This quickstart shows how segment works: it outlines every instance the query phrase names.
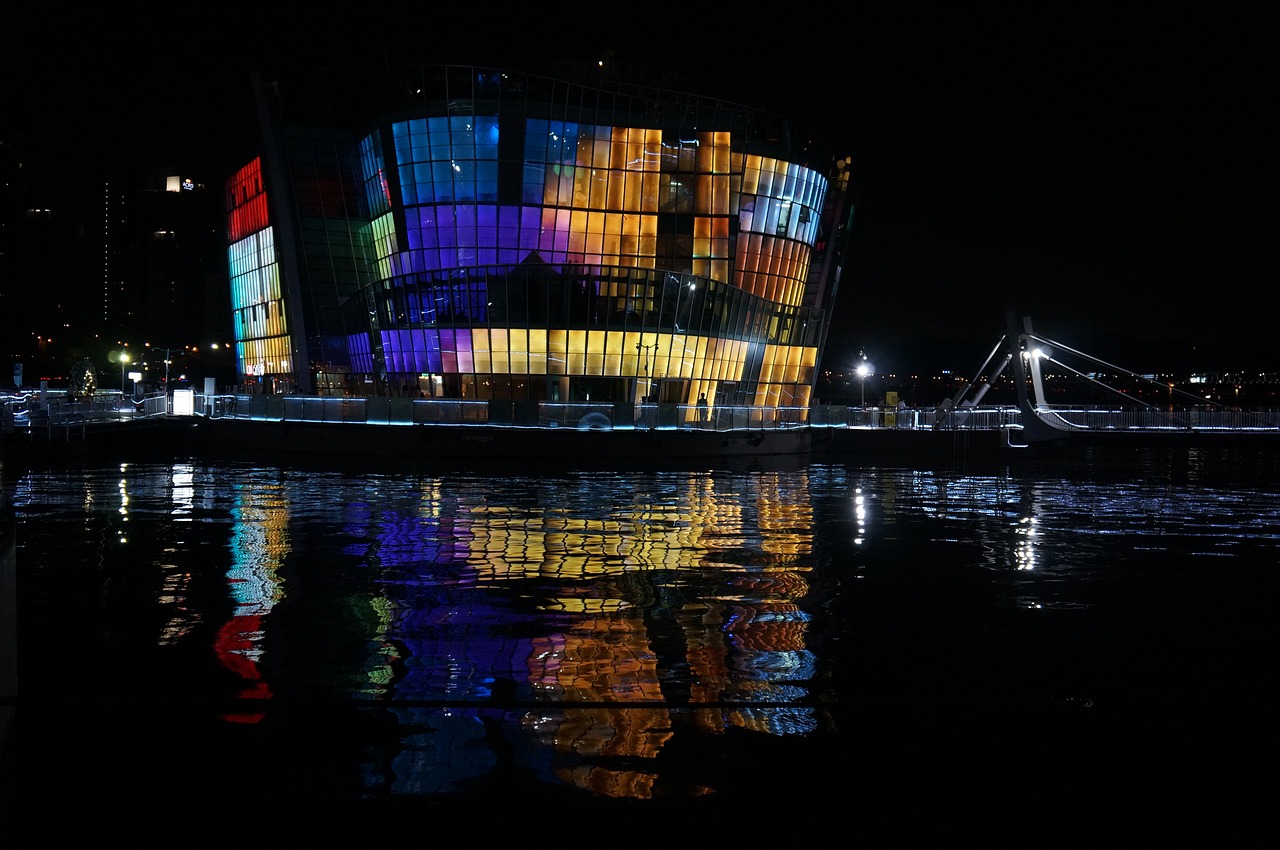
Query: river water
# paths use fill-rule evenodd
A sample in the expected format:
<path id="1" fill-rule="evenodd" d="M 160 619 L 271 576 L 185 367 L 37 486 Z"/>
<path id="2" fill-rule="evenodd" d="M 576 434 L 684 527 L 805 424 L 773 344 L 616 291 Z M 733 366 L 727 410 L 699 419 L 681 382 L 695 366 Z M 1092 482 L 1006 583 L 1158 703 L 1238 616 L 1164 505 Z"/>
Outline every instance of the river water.
<path id="1" fill-rule="evenodd" d="M 1253 719 L 1274 667 L 1266 656 L 1280 548 L 1280 452 L 1206 449 L 1087 450 L 1033 462 L 875 466 L 779 461 L 726 468 L 433 473 L 176 459 L 3 468 L 3 501 L 13 533 L 10 642 L 17 647 L 16 715 L 6 755 L 6 795 L 14 812 L 55 819 L 68 808 L 134 821 L 213 814 L 231 824 L 301 810 L 384 819 L 429 815 L 491 835 L 498 817 L 519 837 L 551 811 L 554 828 L 584 830 L 590 816 L 709 818 L 729 832 L 782 823 L 793 833 L 891 820 L 904 830 L 920 810 L 983 825 L 1032 815 L 1039 834 L 1120 812 L 1134 828 L 1183 830 L 1187 811 L 1241 806 L 1253 790 L 1252 767 L 1268 766 Z"/>

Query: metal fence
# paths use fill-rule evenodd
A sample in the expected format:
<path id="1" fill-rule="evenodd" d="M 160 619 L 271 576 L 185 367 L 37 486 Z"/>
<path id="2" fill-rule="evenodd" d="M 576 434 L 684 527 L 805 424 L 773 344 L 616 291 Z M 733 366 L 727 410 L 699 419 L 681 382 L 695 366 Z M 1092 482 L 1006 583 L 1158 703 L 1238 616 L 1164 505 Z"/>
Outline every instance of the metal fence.
<path id="1" fill-rule="evenodd" d="M 24 430 L 32 435 L 41 434 L 47 437 L 81 435 L 86 427 L 99 423 L 126 421 L 150 417 L 162 417 L 169 413 L 169 399 L 165 394 L 159 393 L 136 398 L 114 391 L 101 391 L 88 398 L 74 398 L 61 391 L 52 392 L 17 394 L 0 400 L 0 429 L 7 433 Z"/>
<path id="2" fill-rule="evenodd" d="M 248 394 L 209 395 L 194 393 L 191 412 L 196 416 L 284 421 L 404 425 L 481 425 L 535 428 L 624 429 L 707 429 L 719 431 L 773 429 L 803 427 L 987 430 L 1022 427 L 1022 413 L 1014 406 L 963 408 L 890 408 L 826 405 L 807 407 L 703 406 L 686 404 L 570 403 L 364 397 L 336 397 Z M 162 393 L 136 398 L 104 390 L 87 399 L 71 399 L 64 393 L 31 394 L 0 399 L 0 424 L 5 432 L 27 429 L 32 433 L 67 434 L 92 424 L 174 415 L 173 398 Z M 1280 431 L 1280 411 L 1209 409 L 1167 410 L 1064 406 L 1042 408 L 1038 415 L 1067 430 L 1112 431 Z"/>
<path id="3" fill-rule="evenodd" d="M 1280 411 L 1255 411 L 1220 409 L 1159 410 L 1153 409 L 1133 410 L 1098 408 L 1060 407 L 1053 406 L 1041 411 L 1042 418 L 1053 418 L 1068 429 L 1163 431 L 1175 430 L 1216 431 L 1266 431 L 1280 429 Z"/>
<path id="4" fill-rule="evenodd" d="M 598 430 L 629 429 L 699 429 L 724 430 L 792 428 L 811 424 L 811 409 L 798 407 L 706 406 L 684 404 L 575 402 L 570 403 L 362 397 L 329 397 L 274 395 L 221 395 L 217 396 L 196 396 L 195 413 L 215 418 L 235 418 L 280 421 L 356 423 L 391 425 L 481 425 L 538 428 L 565 427 Z"/>

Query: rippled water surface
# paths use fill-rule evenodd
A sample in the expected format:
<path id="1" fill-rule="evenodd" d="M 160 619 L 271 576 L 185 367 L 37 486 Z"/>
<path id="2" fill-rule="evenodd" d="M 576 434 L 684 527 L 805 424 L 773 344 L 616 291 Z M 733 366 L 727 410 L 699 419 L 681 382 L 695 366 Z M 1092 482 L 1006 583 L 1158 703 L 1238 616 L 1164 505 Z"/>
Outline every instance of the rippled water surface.
<path id="1" fill-rule="evenodd" d="M 345 805 L 440 811 L 440 805 L 554 809 L 561 824 L 599 803 L 765 806 L 797 827 L 827 823 L 834 809 L 948 794 L 976 805 L 981 777 L 995 772 L 994 797 L 1037 789 L 1028 799 L 1083 808 L 1189 763 L 1218 766 L 1225 746 L 1204 727 L 1225 706 L 1247 704 L 1261 675 L 1251 661 L 1269 629 L 1263 596 L 1280 561 L 1280 474 L 1272 453 L 1190 450 L 1078 456 L 1034 465 L 914 469 L 820 464 L 729 470 L 428 475 L 214 464 L 194 460 L 2 470 L 11 528 L 19 683 L 12 764 L 33 783 L 67 784 L 120 810 L 138 806 Z M 9 793 L 44 800 L 25 780 Z M 1135 758 L 1151 772 L 1124 773 Z"/>

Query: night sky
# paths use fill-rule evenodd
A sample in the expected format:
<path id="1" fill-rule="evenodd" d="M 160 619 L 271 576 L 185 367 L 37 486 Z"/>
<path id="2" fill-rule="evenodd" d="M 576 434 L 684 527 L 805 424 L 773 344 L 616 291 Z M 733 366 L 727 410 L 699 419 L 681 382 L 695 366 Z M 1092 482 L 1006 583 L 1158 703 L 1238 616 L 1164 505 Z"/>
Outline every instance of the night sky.
<path id="1" fill-rule="evenodd" d="M 64 176 L 95 191 L 95 175 L 106 163 L 215 172 L 201 177 L 216 185 L 236 138 L 253 129 L 249 69 L 359 66 L 388 62 L 491 64 L 537 71 L 551 54 L 590 59 L 609 49 L 615 56 L 670 68 L 706 94 L 784 113 L 811 127 L 853 158 L 854 230 L 851 252 L 837 300 L 837 321 L 825 366 L 865 349 L 881 370 L 976 369 L 1003 332 L 1006 309 L 1029 316 L 1042 334 L 1136 371 L 1159 371 L 1176 361 L 1201 369 L 1280 370 L 1280 349 L 1273 345 L 1280 300 L 1277 143 L 1270 125 L 1277 111 L 1275 55 L 1280 16 L 1269 4 L 1197 5 L 1173 13 L 1145 4 L 1130 10 L 984 2 L 944 12 L 928 5 L 807 17 L 789 39 L 773 28 L 750 39 L 752 60 L 716 67 L 743 35 L 702 36 L 701 21 L 685 20 L 654 46 L 655 28 L 639 25 L 604 31 L 505 18 L 496 45 L 473 37 L 479 20 L 402 22 L 384 29 L 348 20 L 332 31 L 315 31 L 315 20 L 258 31 L 171 20 L 172 32 L 111 36 L 106 20 L 45 21 L 7 28 L 3 38 L 8 86 L 4 133 L 53 156 L 73 155 Z"/>

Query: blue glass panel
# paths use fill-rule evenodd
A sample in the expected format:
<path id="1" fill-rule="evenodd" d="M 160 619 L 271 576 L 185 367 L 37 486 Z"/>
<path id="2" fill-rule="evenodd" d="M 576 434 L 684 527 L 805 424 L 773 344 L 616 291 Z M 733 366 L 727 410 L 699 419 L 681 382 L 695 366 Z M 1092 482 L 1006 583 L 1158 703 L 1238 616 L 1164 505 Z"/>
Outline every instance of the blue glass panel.
<path id="1" fill-rule="evenodd" d="M 439 373 L 443 371 L 443 362 L 441 354 L 441 343 L 439 331 L 430 330 L 425 332 L 426 363 L 420 370 L 433 373 Z"/>
<path id="2" fill-rule="evenodd" d="M 453 163 L 453 182 L 454 200 L 462 202 L 475 201 L 477 189 L 476 184 L 476 164 L 473 160 L 457 159 Z"/>
<path id="3" fill-rule="evenodd" d="M 408 124 L 404 122 L 398 122 L 391 125 L 393 136 L 393 146 L 398 160 L 402 162 L 408 161 L 410 157 L 411 145 Z"/>
<path id="4" fill-rule="evenodd" d="M 523 169 L 523 180 L 521 202 L 528 204 L 538 204 L 542 203 L 545 191 L 545 182 L 546 166 L 542 163 L 525 163 Z"/>
<path id="5" fill-rule="evenodd" d="M 497 118 L 493 116 L 477 117 L 476 144 L 476 155 L 478 159 L 498 159 L 499 129 L 499 123 Z"/>
<path id="6" fill-rule="evenodd" d="M 417 231 L 419 234 L 421 247 L 425 249 L 435 249 L 439 244 L 437 230 L 433 223 L 429 224 L 424 223 L 422 227 Z"/>
<path id="7" fill-rule="evenodd" d="M 369 348 L 367 336 L 363 334 L 348 335 L 348 350 L 350 354 L 352 369 L 358 372 L 373 372 L 372 356 Z"/>
<path id="8" fill-rule="evenodd" d="M 457 236 L 456 227 L 452 221 L 443 220 L 439 222 L 435 231 L 437 235 L 437 244 L 442 248 L 452 248 L 457 246 Z"/>
<path id="9" fill-rule="evenodd" d="M 435 186 L 433 199 L 437 202 L 445 202 L 453 200 L 453 176 L 454 172 L 452 162 L 447 159 L 431 163 L 431 170 Z"/>

